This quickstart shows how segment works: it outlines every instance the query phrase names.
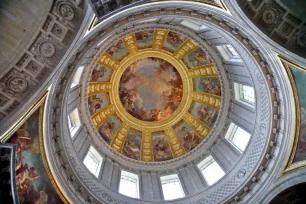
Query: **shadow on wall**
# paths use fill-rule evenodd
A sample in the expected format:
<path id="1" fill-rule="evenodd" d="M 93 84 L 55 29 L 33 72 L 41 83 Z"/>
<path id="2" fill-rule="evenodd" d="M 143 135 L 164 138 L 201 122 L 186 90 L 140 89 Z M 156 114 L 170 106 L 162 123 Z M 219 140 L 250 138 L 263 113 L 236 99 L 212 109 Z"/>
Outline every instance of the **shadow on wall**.
<path id="1" fill-rule="evenodd" d="M 302 183 L 289 188 L 285 190 L 276 196 L 269 204 L 305 204 L 306 202 L 306 193 L 305 195 L 306 189 L 306 183 Z"/>

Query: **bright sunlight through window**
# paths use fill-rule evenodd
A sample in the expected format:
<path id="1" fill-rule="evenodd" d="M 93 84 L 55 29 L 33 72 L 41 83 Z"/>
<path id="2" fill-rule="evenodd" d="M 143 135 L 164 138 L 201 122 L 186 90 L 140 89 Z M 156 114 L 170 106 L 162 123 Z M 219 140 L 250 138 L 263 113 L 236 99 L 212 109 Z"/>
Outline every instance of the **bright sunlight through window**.
<path id="1" fill-rule="evenodd" d="M 233 123 L 231 123 L 227 131 L 225 138 L 227 139 L 237 147 L 240 151 L 244 151 L 246 147 L 247 146 L 250 139 L 250 134 L 244 130 Z"/>
<path id="2" fill-rule="evenodd" d="M 185 196 L 184 192 L 177 174 L 172 174 L 174 175 L 169 175 L 160 177 L 162 188 L 165 201 L 166 200 L 171 200 L 181 198 Z"/>
<path id="3" fill-rule="evenodd" d="M 206 158 L 197 165 L 208 185 L 212 185 L 215 183 L 225 175 L 225 173 L 220 166 L 213 158 L 212 156 L 209 156 Z"/>
<path id="4" fill-rule="evenodd" d="M 83 162 L 86 167 L 87 167 L 89 171 L 97 177 L 99 176 L 99 174 L 102 164 L 103 159 L 100 154 L 96 151 L 96 149 L 91 146 Z"/>
<path id="5" fill-rule="evenodd" d="M 121 172 L 121 176 L 119 188 L 119 193 L 120 193 L 129 197 L 135 198 L 139 198 L 139 180 L 138 175 L 125 171 L 122 170 Z"/>

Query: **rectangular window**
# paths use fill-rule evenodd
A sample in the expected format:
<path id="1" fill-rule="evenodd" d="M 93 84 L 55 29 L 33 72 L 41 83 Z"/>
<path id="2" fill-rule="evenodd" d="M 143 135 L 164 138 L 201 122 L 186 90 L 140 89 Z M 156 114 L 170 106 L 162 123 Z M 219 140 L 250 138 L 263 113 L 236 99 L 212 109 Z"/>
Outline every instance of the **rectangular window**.
<path id="1" fill-rule="evenodd" d="M 98 153 L 96 149 L 91 146 L 84 160 L 83 161 L 84 165 L 88 168 L 89 171 L 97 177 L 99 176 L 99 174 L 102 164 L 103 159 L 101 155 Z"/>
<path id="2" fill-rule="evenodd" d="M 234 48 L 230 45 L 226 45 L 226 47 L 231 55 L 234 57 L 240 56 L 239 55 Z"/>
<path id="3" fill-rule="evenodd" d="M 254 107 L 255 103 L 255 97 L 254 88 L 250 86 L 241 84 L 235 82 L 234 84 L 235 98 L 235 99 L 240 101 L 241 102 L 250 106 Z"/>
<path id="4" fill-rule="evenodd" d="M 72 79 L 71 86 L 70 88 L 72 88 L 78 85 L 80 81 L 81 76 L 84 68 L 84 66 L 79 66 Z"/>
<path id="5" fill-rule="evenodd" d="M 250 134 L 241 128 L 236 125 L 237 124 L 231 123 L 227 131 L 225 138 L 228 140 L 237 147 L 240 151 L 244 151 L 249 142 L 250 138 Z"/>
<path id="6" fill-rule="evenodd" d="M 125 171 L 122 170 L 121 173 L 121 175 L 119 187 L 119 193 L 120 193 L 129 197 L 135 198 L 139 198 L 139 180 L 138 175 Z"/>
<path id="7" fill-rule="evenodd" d="M 78 130 L 81 125 L 79 115 L 78 110 L 76 107 L 68 116 L 68 125 L 71 137 L 74 137 L 75 134 Z"/>
<path id="8" fill-rule="evenodd" d="M 171 200 L 181 198 L 185 196 L 184 192 L 177 174 L 172 174 L 174 175 L 169 175 L 160 177 L 162 188 L 165 201 L 166 200 Z"/>
<path id="9" fill-rule="evenodd" d="M 225 173 L 220 166 L 213 158 L 212 156 L 209 156 L 206 158 L 197 165 L 203 176 L 208 185 L 212 185 L 222 178 L 225 174 Z"/>

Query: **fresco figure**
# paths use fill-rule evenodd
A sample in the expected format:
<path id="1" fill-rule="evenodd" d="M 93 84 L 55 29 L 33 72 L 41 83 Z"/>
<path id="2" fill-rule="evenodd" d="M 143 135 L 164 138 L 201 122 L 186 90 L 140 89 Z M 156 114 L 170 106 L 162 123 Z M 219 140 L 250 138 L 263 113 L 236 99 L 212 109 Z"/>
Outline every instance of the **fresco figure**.
<path id="1" fill-rule="evenodd" d="M 180 104 L 183 94 L 183 85 L 182 80 L 178 72 L 170 63 L 158 58 L 145 58 L 135 62 L 128 67 L 123 74 L 120 80 L 119 91 L 119 96 L 123 106 L 129 114 L 138 119 L 144 121 L 158 121 L 166 119 L 171 116 Z"/>
<path id="2" fill-rule="evenodd" d="M 216 120 L 218 115 L 218 111 L 209 106 L 195 102 L 193 106 L 191 108 L 191 112 L 193 115 L 204 123 L 211 128 L 212 128 Z"/>
<path id="3" fill-rule="evenodd" d="M 187 38 L 182 35 L 171 31 L 169 31 L 166 39 L 164 42 L 164 49 L 169 50 L 167 51 L 173 52 L 182 45 L 185 39 Z"/>
<path id="4" fill-rule="evenodd" d="M 89 110 L 91 115 L 97 112 L 102 108 L 106 107 L 109 103 L 109 98 L 107 93 L 98 93 L 100 94 L 95 94 L 88 97 L 88 102 Z"/>
<path id="5" fill-rule="evenodd" d="M 146 31 L 136 32 L 135 35 L 137 44 L 139 49 L 143 49 L 152 47 L 153 37 L 153 32 L 152 30 L 150 31 Z"/>
<path id="6" fill-rule="evenodd" d="M 218 77 L 203 77 L 201 78 L 197 78 L 195 79 L 196 83 L 196 90 L 199 91 L 204 92 L 215 95 L 221 96 L 221 85 Z"/>
<path id="7" fill-rule="evenodd" d="M 102 138 L 103 138 L 109 145 L 112 139 L 117 133 L 117 132 L 121 125 L 121 121 L 117 115 L 112 115 L 114 116 L 109 117 L 104 123 L 98 130 Z"/>
<path id="8" fill-rule="evenodd" d="M 186 151 L 187 152 L 191 151 L 193 149 L 201 143 L 201 138 L 184 122 L 182 122 L 175 126 L 175 131 L 180 140 Z"/>
<path id="9" fill-rule="evenodd" d="M 133 129 L 132 128 L 129 132 L 124 145 L 123 150 L 123 154 L 128 157 L 136 160 L 140 160 L 140 155 L 141 141 L 142 135 L 140 131 Z"/>
<path id="10" fill-rule="evenodd" d="M 110 80 L 110 76 L 112 71 L 109 69 L 101 65 L 97 65 L 93 71 L 92 70 L 91 81 L 94 82 L 92 81 L 97 82 L 105 82 Z"/>
<path id="11" fill-rule="evenodd" d="M 199 48 L 194 51 L 190 52 L 189 54 L 184 57 L 184 61 L 188 68 L 195 68 L 200 66 L 206 64 L 212 63 L 212 61 L 209 57 L 208 59 L 206 52 L 203 49 Z"/>
<path id="12" fill-rule="evenodd" d="M 155 161 L 163 161 L 168 160 L 173 158 L 168 142 L 165 135 L 163 133 L 161 134 L 154 134 L 152 137 L 153 150 L 154 158 Z"/>
<path id="13" fill-rule="evenodd" d="M 42 157 L 40 150 L 39 140 L 38 133 L 38 123 L 39 111 L 36 111 L 12 136 L 7 142 L 12 143 L 17 145 L 16 152 L 16 181 L 17 191 L 21 204 L 31 203 L 39 203 L 58 204 L 62 203 L 61 199 L 60 199 L 52 185 L 47 175 L 45 168 L 43 164 Z"/>
<path id="14" fill-rule="evenodd" d="M 126 57 L 129 54 L 127 49 L 123 41 L 121 40 L 118 41 L 118 42 L 114 44 L 109 48 L 108 49 L 106 52 L 107 53 L 117 60 L 119 61 Z"/>

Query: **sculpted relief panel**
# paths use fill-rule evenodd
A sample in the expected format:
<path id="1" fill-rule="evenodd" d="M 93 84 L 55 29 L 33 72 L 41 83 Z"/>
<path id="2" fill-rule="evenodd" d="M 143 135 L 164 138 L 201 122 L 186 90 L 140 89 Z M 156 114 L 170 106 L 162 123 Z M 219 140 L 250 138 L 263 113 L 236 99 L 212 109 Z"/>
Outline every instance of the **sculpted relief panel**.
<path id="1" fill-rule="evenodd" d="M 6 68 L 4 72 L 0 73 L 0 120 L 2 119 L 26 99 L 30 97 L 39 87 L 52 72 L 63 56 L 77 33 L 85 14 L 86 6 L 84 1 L 63 1 L 55 0 L 46 17 L 40 16 L 45 19 L 39 28 L 39 32 L 28 43 L 29 47 L 22 52 L 24 52 L 19 59 L 17 58 L 16 63 L 10 67 Z"/>

